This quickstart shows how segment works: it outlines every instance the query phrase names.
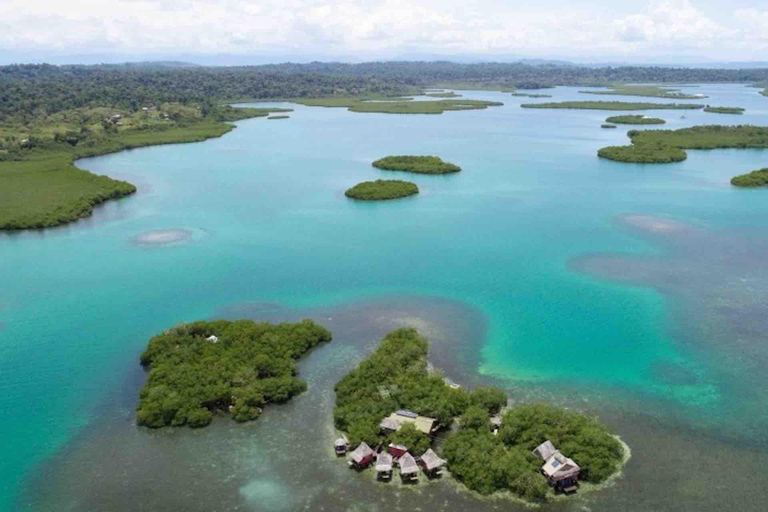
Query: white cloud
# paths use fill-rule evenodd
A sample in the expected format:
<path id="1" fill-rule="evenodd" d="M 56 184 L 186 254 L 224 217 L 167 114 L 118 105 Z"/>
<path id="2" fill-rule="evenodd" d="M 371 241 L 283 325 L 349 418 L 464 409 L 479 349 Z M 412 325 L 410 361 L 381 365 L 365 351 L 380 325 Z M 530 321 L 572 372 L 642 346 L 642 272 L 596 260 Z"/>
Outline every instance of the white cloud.
<path id="1" fill-rule="evenodd" d="M 746 47 L 759 50 L 768 46 L 768 12 L 753 8 L 736 10 L 726 23 L 714 20 L 687 0 L 656 1 L 639 5 L 636 11 L 610 12 L 610 5 L 572 5 L 559 0 L 544 0 L 533 7 L 526 2 L 523 9 L 502 0 L 476 0 L 472 5 L 464 0 L 80 0 L 73 2 L 54 2 L 50 0 L 4 0 L 0 5 L 0 49 L 20 51 L 53 51 L 75 53 L 133 52 L 238 53 L 303 52 L 384 57 L 411 51 L 452 54 L 467 53 L 586 54 L 637 53 L 666 55 L 677 50 L 704 57 L 722 57 Z"/>

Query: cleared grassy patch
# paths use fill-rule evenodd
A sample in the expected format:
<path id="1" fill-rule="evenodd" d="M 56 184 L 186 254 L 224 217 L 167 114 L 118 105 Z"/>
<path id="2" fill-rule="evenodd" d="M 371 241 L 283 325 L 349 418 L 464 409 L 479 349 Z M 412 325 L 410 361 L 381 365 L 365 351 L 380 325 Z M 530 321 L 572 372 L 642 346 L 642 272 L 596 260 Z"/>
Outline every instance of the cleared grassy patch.
<path id="1" fill-rule="evenodd" d="M 415 183 L 399 180 L 377 180 L 371 181 L 361 182 L 345 191 L 345 196 L 359 200 L 389 200 L 401 198 L 420 193 L 418 187 Z"/>

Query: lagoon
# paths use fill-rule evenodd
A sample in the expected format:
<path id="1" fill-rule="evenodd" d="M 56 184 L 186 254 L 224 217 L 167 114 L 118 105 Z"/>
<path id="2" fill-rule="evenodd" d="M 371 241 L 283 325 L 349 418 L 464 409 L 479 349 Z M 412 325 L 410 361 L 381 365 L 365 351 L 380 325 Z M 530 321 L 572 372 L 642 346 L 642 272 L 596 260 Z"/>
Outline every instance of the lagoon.
<path id="1" fill-rule="evenodd" d="M 195 144 L 147 148 L 78 161 L 79 167 L 137 184 L 137 195 L 97 207 L 93 217 L 58 229 L 0 235 L 0 408 L 9 412 L 0 427 L 4 456 L 0 461 L 0 510 L 134 509 L 185 506 L 189 509 L 295 510 L 301 508 L 385 508 L 418 500 L 425 507 L 444 510 L 517 508 L 506 502 L 479 502 L 447 481 L 416 489 L 388 489 L 347 471 L 332 456 L 333 383 L 368 354 L 387 330 L 404 325 L 415 325 L 430 339 L 432 362 L 462 386 L 493 382 L 521 401 L 543 400 L 599 414 L 634 450 L 623 477 L 607 489 L 547 507 L 553 510 L 630 510 L 669 509 L 714 511 L 738 503 L 742 510 L 759 510 L 768 494 L 760 485 L 767 444 L 768 400 L 759 390 L 766 388 L 768 266 L 765 262 L 767 202 L 760 191 L 731 188 L 730 177 L 761 167 L 765 150 L 690 151 L 687 161 L 668 165 L 625 164 L 597 159 L 597 148 L 628 143 L 625 130 L 600 130 L 605 112 L 519 108 L 531 99 L 484 91 L 462 91 L 463 98 L 504 102 L 504 106 L 426 116 L 374 114 L 279 103 L 294 109 L 289 123 L 244 120 L 225 137 Z M 311 317 L 334 332 L 334 343 L 314 350 L 298 367 L 310 390 L 287 405 L 268 408 L 258 422 L 241 426 L 224 417 L 203 431 L 150 432 L 135 426 L 134 411 L 144 376 L 137 359 L 150 336 L 179 322 L 215 317 L 290 320 Z M 700 111 L 660 111 L 670 129 L 715 122 L 768 125 L 768 102 L 757 89 L 736 85 L 703 85 L 692 91 L 709 95 L 709 103 L 743 105 L 745 115 L 717 118 Z M 462 167 L 461 174 L 426 176 L 373 169 L 369 163 L 385 154 L 435 154 Z M 411 180 L 420 188 L 418 200 L 371 203 L 345 200 L 344 190 L 361 181 L 388 178 Z M 555 101 L 584 100 L 575 87 L 549 90 Z M 310 472 L 306 457 L 319 462 Z"/>

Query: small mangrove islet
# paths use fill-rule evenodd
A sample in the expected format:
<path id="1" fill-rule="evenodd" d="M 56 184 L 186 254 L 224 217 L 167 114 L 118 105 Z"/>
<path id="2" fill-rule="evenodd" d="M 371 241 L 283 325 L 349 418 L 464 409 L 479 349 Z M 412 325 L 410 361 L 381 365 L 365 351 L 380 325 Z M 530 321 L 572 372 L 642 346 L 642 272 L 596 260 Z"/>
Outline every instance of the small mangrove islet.
<path id="1" fill-rule="evenodd" d="M 247 320 L 231 321 L 220 320 L 207 322 L 203 321 L 180 325 L 152 338 L 140 359 L 142 366 L 149 371 L 147 382 L 141 391 L 136 417 L 138 424 L 153 428 L 176 426 L 204 427 L 210 423 L 215 412 L 231 413 L 232 418 L 239 422 L 253 420 L 259 417 L 265 404 L 285 402 L 306 389 L 306 383 L 297 378 L 296 360 L 317 344 L 332 341 L 331 333 L 311 320 L 274 325 Z"/>
<path id="2" fill-rule="evenodd" d="M 696 104 L 662 103 L 628 102 L 610 101 L 566 101 L 562 102 L 536 103 L 521 104 L 521 107 L 526 108 L 553 109 L 580 109 L 603 110 L 627 111 L 638 110 L 689 110 L 702 109 L 706 105 Z"/>
<path id="3" fill-rule="evenodd" d="M 271 120 L 275 120 L 288 119 L 291 117 L 287 115 L 273 115 L 275 116 L 270 116 L 266 119 Z"/>
<path id="4" fill-rule="evenodd" d="M 346 196 L 354 199 L 370 201 L 375 200 L 391 200 L 411 196 L 419 193 L 418 187 L 415 183 L 399 180 L 378 180 L 362 182 L 344 191 Z"/>
<path id="5" fill-rule="evenodd" d="M 627 132 L 632 144 L 625 146 L 609 146 L 598 151 L 599 157 L 622 162 L 641 163 L 667 163 L 683 161 L 687 158 L 686 149 L 768 148 L 768 128 L 749 125 L 730 126 L 712 125 L 704 125 L 674 130 L 632 130 Z"/>
<path id="6" fill-rule="evenodd" d="M 425 96 L 437 98 L 450 98 L 459 97 L 463 96 L 452 91 L 445 91 L 443 92 L 429 92 L 425 94 Z"/>
<path id="7" fill-rule="evenodd" d="M 528 93 L 523 93 L 515 92 L 510 94 L 512 95 L 510 96 L 519 97 L 540 98 L 550 98 L 553 96 L 548 94 Z"/>
<path id="8" fill-rule="evenodd" d="M 605 124 L 601 124 L 601 128 L 612 129 L 618 128 L 617 127 L 617 126 L 613 124 L 603 123 Z"/>
<path id="9" fill-rule="evenodd" d="M 335 97 L 333 98 L 302 98 L 290 100 L 296 103 L 308 106 L 316 106 L 336 108 L 347 108 L 350 112 L 367 113 L 408 114 L 441 114 L 447 111 L 470 110 L 484 109 L 491 106 L 500 106 L 504 103 L 491 101 L 460 99 L 446 99 L 434 101 L 411 101 L 395 100 L 379 97 Z"/>
<path id="10" fill-rule="evenodd" d="M 734 186 L 748 188 L 752 188 L 768 186 L 768 168 L 765 168 L 756 170 L 746 174 L 733 177 L 730 182 Z"/>
<path id="11" fill-rule="evenodd" d="M 583 90 L 578 92 L 585 94 L 602 95 L 642 96 L 647 97 L 654 97 L 676 99 L 700 99 L 708 97 L 702 94 L 690 94 L 679 92 L 679 90 L 674 88 L 651 85 L 622 85 L 613 86 L 609 91 L 597 91 Z"/>
<path id="12" fill-rule="evenodd" d="M 462 171 L 460 167 L 454 164 L 443 161 L 440 157 L 434 156 L 423 156 L 402 155 L 398 156 L 389 156 L 376 160 L 371 164 L 378 169 L 393 171 L 402 171 L 423 174 L 444 174 Z"/>
<path id="13" fill-rule="evenodd" d="M 400 461 L 401 478 L 412 481 L 419 472 L 413 466 L 412 455 L 428 478 L 437 477 L 440 466 L 447 464 L 448 471 L 467 488 L 482 494 L 509 492 L 525 500 L 539 502 L 553 498 L 557 489 L 574 490 L 578 487 L 577 480 L 599 484 L 619 470 L 626 459 L 625 446 L 594 417 L 543 404 L 529 404 L 507 409 L 508 397 L 500 389 L 481 387 L 469 392 L 456 385 L 450 385 L 439 372 L 427 370 L 428 342 L 413 328 L 401 328 L 387 334 L 373 354 L 362 362 L 336 384 L 335 427 L 346 433 L 338 442 L 356 447 L 350 455 L 350 465 L 360 471 L 376 463 L 377 472 L 387 481 L 392 475 L 392 457 Z M 449 433 L 442 448 L 442 459 L 431 446 L 434 433 L 449 429 Z"/>
<path id="14" fill-rule="evenodd" d="M 735 114 L 739 115 L 745 112 L 745 108 L 735 107 L 716 107 L 708 106 L 704 108 L 704 112 L 723 114 Z"/>
<path id="15" fill-rule="evenodd" d="M 627 124 L 642 125 L 665 124 L 665 119 L 649 117 L 642 115 L 623 115 L 621 116 L 611 116 L 606 119 L 606 123 Z"/>

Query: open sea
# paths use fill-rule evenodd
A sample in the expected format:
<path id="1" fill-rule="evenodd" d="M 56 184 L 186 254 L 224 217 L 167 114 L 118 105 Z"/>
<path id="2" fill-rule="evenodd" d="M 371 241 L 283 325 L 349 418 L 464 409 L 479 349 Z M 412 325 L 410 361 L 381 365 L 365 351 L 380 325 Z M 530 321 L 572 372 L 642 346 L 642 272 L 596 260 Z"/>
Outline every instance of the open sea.
<path id="1" fill-rule="evenodd" d="M 579 94 L 578 88 L 558 87 L 550 99 L 530 99 L 497 92 L 459 91 L 467 98 L 503 101 L 504 107 L 430 115 L 361 114 L 339 109 L 270 104 L 295 109 L 288 121 L 244 120 L 229 135 L 201 143 L 153 147 L 78 161 L 78 167 L 136 183 L 138 194 L 97 207 L 92 217 L 61 228 L 0 235 L 0 511 L 137 511 L 141 510 L 270 511 L 527 510 L 512 500 L 477 498 L 450 479 L 412 487 L 376 483 L 370 474 L 352 472 L 332 454 L 334 383 L 371 352 L 386 332 L 400 326 L 416 326 L 431 342 L 430 361 L 454 381 L 469 387 L 490 383 L 506 389 L 515 402 L 543 401 L 599 415 L 633 450 L 621 476 L 601 489 L 545 505 L 543 511 L 765 511 L 768 503 L 768 370 L 768 191 L 732 188 L 730 177 L 768 166 L 768 153 L 762 150 L 690 151 L 686 162 L 660 165 L 624 164 L 596 158 L 602 146 L 627 143 L 627 126 L 601 130 L 607 111 L 522 109 L 520 103 L 573 100 L 671 101 L 675 100 Z M 268 406 L 260 419 L 245 425 L 220 417 L 209 428 L 149 430 L 135 426 L 134 411 L 145 375 L 137 359 L 151 335 L 182 322 L 214 318 L 290 321 L 311 317 L 334 332 L 334 341 L 311 352 L 298 366 L 310 390 L 285 405 Z M 748 109 L 742 116 L 685 111 L 638 112 L 667 119 L 666 130 L 702 124 L 768 124 L 768 98 L 743 85 L 700 85 L 682 89 L 710 96 L 697 102 Z M 390 154 L 434 154 L 463 167 L 462 172 L 444 177 L 374 170 L 371 161 Z M 366 203 L 346 199 L 344 190 L 358 182 L 380 178 L 407 179 L 418 184 L 421 194 L 397 201 Z"/>

